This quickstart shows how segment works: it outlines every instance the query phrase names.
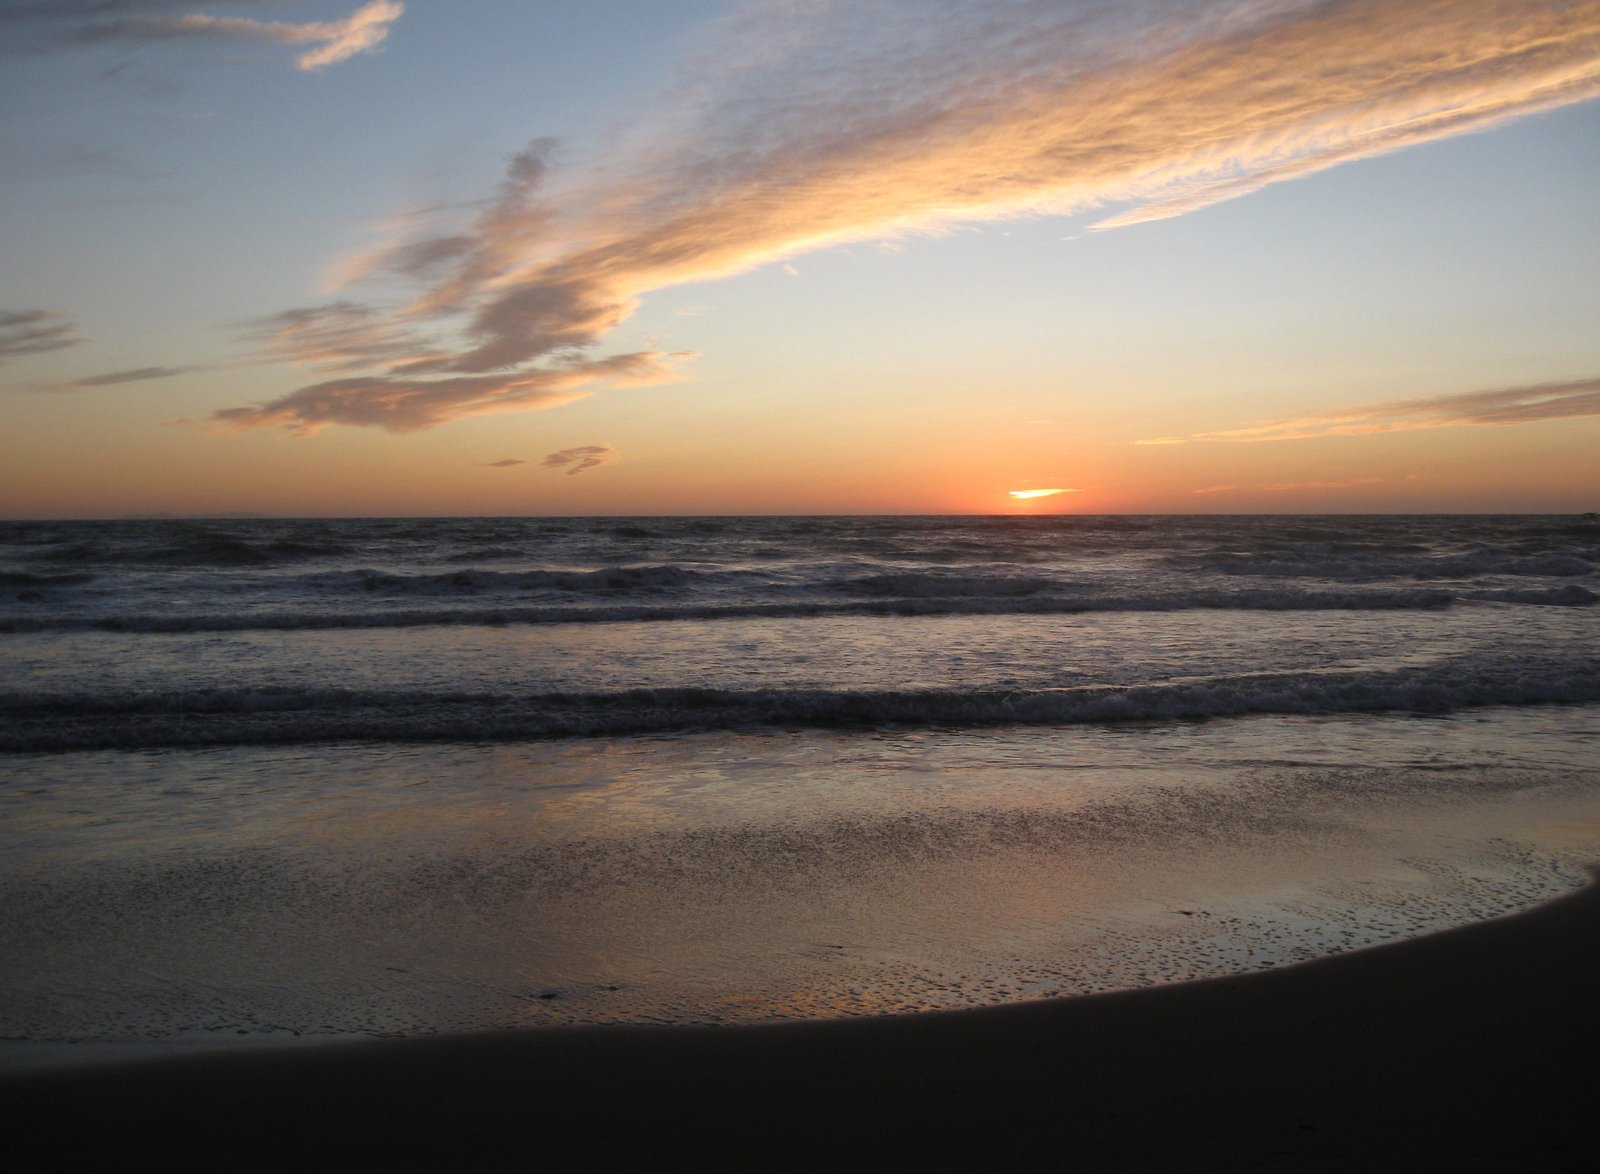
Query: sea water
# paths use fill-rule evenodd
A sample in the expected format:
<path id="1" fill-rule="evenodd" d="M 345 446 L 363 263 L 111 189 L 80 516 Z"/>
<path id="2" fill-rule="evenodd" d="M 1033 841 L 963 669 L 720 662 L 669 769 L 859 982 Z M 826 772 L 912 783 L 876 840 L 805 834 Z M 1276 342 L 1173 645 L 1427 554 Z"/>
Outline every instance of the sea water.
<path id="1" fill-rule="evenodd" d="M 1010 518 L 168 520 L 0 523 L 0 1033 L 14 1058 L 71 1041 L 135 1043 L 413 1033 L 575 1022 L 715 1022 L 919 1010 L 1115 988 L 1270 966 L 1503 913 L 1576 886 L 1600 853 L 1600 521 L 1568 517 L 1060 517 Z"/>

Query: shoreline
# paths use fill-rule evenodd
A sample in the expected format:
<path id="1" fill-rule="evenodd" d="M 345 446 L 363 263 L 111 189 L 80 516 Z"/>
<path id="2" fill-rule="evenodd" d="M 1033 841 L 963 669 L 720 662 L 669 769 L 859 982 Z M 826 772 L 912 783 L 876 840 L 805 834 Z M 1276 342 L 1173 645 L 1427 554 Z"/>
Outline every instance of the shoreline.
<path id="1" fill-rule="evenodd" d="M 1527 911 L 1419 938 L 1251 974 L 1138 990 L 952 1012 L 737 1027 L 598 1026 L 219 1052 L 0 1075 L 7 1146 L 34 1170 L 77 1168 L 97 1158 L 256 1169 L 522 1169 L 575 1153 L 577 1168 L 618 1168 L 677 1157 L 737 1162 L 752 1168 L 814 1168 L 830 1162 L 885 1169 L 963 1169 L 1048 1162 L 1094 1168 L 1296 1169 L 1565 1168 L 1591 1147 L 1590 1090 L 1600 1036 L 1600 882 Z"/>

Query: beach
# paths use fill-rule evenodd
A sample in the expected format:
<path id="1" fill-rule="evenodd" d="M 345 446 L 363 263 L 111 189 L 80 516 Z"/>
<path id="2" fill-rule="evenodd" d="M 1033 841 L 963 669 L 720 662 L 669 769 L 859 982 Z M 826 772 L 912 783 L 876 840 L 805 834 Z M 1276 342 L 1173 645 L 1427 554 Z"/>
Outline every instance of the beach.
<path id="1" fill-rule="evenodd" d="M 0 645 L 12 670 L 0 698 L 0 1051 L 8 1134 L 40 1170 L 106 1154 L 279 1169 L 507 1168 L 535 1161 L 617 1168 L 680 1153 L 759 1166 L 1206 1168 L 1469 1165 L 1483 1154 L 1516 1170 L 1557 1159 L 1571 1139 L 1593 1035 L 1591 894 L 1573 897 L 1600 856 L 1599 558 L 1593 521 L 1560 517 L 1058 518 L 392 519 L 14 523 L 0 532 Z"/>
<path id="2" fill-rule="evenodd" d="M 1592 982 L 1600 956 L 1600 891 L 1593 887 L 1528 912 L 1419 939 L 1259 974 L 994 1009 L 802 1024 L 728 1028 L 585 1027 L 212 1055 L 0 1078 L 9 1148 L 32 1170 L 83 1168 L 81 1162 L 157 1160 L 165 1168 L 320 1169 L 617 1169 L 689 1159 L 767 1168 L 975 1169 L 1053 1167 L 1091 1169 L 1563 1169 L 1580 1165 L 1593 1137 L 1588 1126 L 1600 1009 Z"/>

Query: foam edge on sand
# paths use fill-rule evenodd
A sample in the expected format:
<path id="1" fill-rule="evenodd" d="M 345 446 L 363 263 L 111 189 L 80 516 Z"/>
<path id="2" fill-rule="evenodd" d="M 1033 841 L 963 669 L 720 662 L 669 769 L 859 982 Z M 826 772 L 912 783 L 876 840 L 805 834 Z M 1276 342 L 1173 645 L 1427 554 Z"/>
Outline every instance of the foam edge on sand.
<path id="1" fill-rule="evenodd" d="M 746 1027 L 580 1027 L 232 1052 L 0 1076 L 0 1129 L 28 1170 L 77 1169 L 112 1157 L 122 1166 L 149 1155 L 166 1167 L 270 1170 L 609 1169 L 690 1159 L 772 1168 L 976 1169 L 1049 1163 L 1084 1168 L 1300 1169 L 1565 1168 L 1589 1150 L 1591 1089 L 1600 1030 L 1600 873 L 1582 890 L 1520 914 L 1271 971 L 1133 991 L 963 1011 Z"/>

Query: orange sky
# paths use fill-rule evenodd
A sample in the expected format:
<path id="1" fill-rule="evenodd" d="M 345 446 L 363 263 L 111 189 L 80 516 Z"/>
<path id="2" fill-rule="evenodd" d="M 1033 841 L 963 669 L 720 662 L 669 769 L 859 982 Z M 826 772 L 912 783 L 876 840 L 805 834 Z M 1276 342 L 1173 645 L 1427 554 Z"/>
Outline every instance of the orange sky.
<path id="1" fill-rule="evenodd" d="M 690 0 L 653 6 L 623 31 L 605 13 L 325 0 L 257 8 L 224 2 L 115 24 L 68 9 L 37 19 L 1 14 L 0 131 L 10 147 L 0 273 L 0 514 L 12 517 L 231 512 L 314 514 L 1569 511 L 1600 508 L 1600 221 L 1592 211 L 1600 180 L 1600 1 L 1553 5 L 1470 0 L 1152 6 L 881 0 L 825 9 Z"/>

